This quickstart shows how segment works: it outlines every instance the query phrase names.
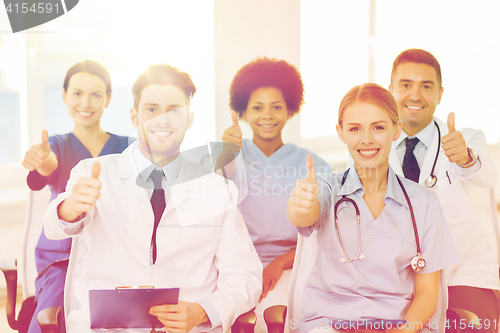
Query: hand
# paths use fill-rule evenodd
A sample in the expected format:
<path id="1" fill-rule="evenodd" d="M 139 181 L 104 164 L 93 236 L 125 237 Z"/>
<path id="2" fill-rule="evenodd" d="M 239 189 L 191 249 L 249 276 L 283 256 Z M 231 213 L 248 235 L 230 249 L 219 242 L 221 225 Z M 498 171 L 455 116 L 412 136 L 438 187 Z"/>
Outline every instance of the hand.
<path id="1" fill-rule="evenodd" d="M 149 313 L 157 317 L 159 321 L 163 324 L 169 333 L 186 333 L 196 326 L 208 321 L 210 321 L 205 311 L 201 305 L 194 303 L 179 301 L 178 304 L 172 304 L 160 305 L 151 307 Z"/>
<path id="2" fill-rule="evenodd" d="M 308 214 L 313 208 L 315 201 L 317 201 L 317 197 L 319 192 L 318 187 L 314 165 L 314 160 L 312 156 L 308 155 L 306 160 L 307 168 L 307 175 L 305 179 L 298 180 L 292 192 L 292 196 L 289 200 L 289 206 L 293 213 L 302 214 Z"/>
<path id="3" fill-rule="evenodd" d="M 448 116 L 447 123 L 449 131 L 447 135 L 443 136 L 441 139 L 442 147 L 451 164 L 452 163 L 455 163 L 460 166 L 468 163 L 470 159 L 465 140 L 460 132 L 455 130 L 455 116 L 452 111 Z"/>
<path id="4" fill-rule="evenodd" d="M 263 282 L 262 293 L 260 297 L 259 302 L 266 297 L 269 291 L 274 289 L 284 270 L 283 263 L 280 259 L 280 256 L 272 261 L 264 268 L 263 273 Z"/>
<path id="5" fill-rule="evenodd" d="M 242 146 L 242 134 L 241 129 L 238 122 L 238 116 L 236 112 L 232 110 L 231 115 L 233 124 L 224 131 L 222 138 L 223 142 L 228 144 L 224 144 L 224 149 L 229 152 L 239 152 Z"/>
<path id="6" fill-rule="evenodd" d="M 95 204 L 100 195 L 101 183 L 98 178 L 100 173 L 100 166 L 99 162 L 95 162 L 92 168 L 91 177 L 81 177 L 73 188 L 71 195 L 58 206 L 58 214 L 61 219 L 68 222 L 77 221 L 80 215 L 89 211 Z"/>
<path id="7" fill-rule="evenodd" d="M 44 130 L 41 137 L 42 138 L 42 142 L 38 144 L 34 145 L 27 151 L 23 161 L 22 162 L 23 167 L 29 170 L 29 171 L 33 171 L 39 168 L 48 157 L 50 152 L 50 149 L 48 131 Z"/>

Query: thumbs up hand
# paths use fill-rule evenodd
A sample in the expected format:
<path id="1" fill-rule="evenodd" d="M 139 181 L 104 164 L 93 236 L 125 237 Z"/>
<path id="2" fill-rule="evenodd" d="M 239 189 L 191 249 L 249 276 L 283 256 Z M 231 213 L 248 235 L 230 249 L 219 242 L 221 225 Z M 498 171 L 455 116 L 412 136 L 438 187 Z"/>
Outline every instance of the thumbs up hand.
<path id="1" fill-rule="evenodd" d="M 465 140 L 460 132 L 455 129 L 455 114 L 452 112 L 448 115 L 447 124 L 449 132 L 441 138 L 442 147 L 451 164 L 452 163 L 455 163 L 460 166 L 467 164 L 471 158 L 468 151 Z"/>
<path id="2" fill-rule="evenodd" d="M 47 159 L 50 153 L 50 149 L 48 131 L 44 130 L 41 137 L 42 141 L 41 143 L 34 145 L 27 151 L 25 156 L 22 162 L 23 167 L 29 170 L 29 171 L 33 171 L 38 169 L 42 166 L 43 162 Z"/>
<path id="3" fill-rule="evenodd" d="M 91 173 L 91 177 L 81 177 L 73 188 L 71 194 L 58 208 L 58 214 L 61 219 L 68 222 L 74 222 L 80 219 L 80 215 L 88 212 L 95 204 L 100 195 L 101 183 L 98 178 L 100 173 L 100 162 L 94 162 Z"/>
<path id="4" fill-rule="evenodd" d="M 297 181 L 295 187 L 292 191 L 292 195 L 288 202 L 288 208 L 287 210 L 288 216 L 292 224 L 296 226 L 309 226 L 315 223 L 319 216 L 320 210 L 319 202 L 317 198 L 319 191 L 315 172 L 313 156 L 308 155 L 306 160 L 307 170 L 307 174 L 306 178 Z"/>
<path id="5" fill-rule="evenodd" d="M 224 149 L 229 152 L 239 152 L 242 146 L 242 134 L 241 129 L 238 122 L 238 116 L 236 112 L 232 110 L 231 115 L 232 121 L 232 125 L 225 130 L 222 137 L 223 142 L 228 144 L 224 144 Z"/>

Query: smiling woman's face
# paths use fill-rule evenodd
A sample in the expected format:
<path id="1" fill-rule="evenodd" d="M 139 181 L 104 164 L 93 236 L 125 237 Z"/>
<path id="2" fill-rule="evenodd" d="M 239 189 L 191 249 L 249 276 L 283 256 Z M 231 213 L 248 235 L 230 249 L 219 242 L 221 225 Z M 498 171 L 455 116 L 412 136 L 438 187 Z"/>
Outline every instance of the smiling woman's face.
<path id="1" fill-rule="evenodd" d="M 80 72 L 75 74 L 70 78 L 67 91 L 63 91 L 63 99 L 68 108 L 69 113 L 76 123 L 82 126 L 92 126 L 98 124 L 103 114 L 104 110 L 108 105 L 110 100 L 110 96 L 108 96 L 106 86 L 103 80 L 97 76 L 86 72 Z"/>
<path id="2" fill-rule="evenodd" d="M 242 119 L 248 122 L 253 132 L 254 138 L 257 138 L 261 140 L 272 140 L 277 138 L 281 138 L 281 132 L 286 123 L 289 118 L 289 114 L 286 103 L 281 90 L 273 87 L 264 87 L 254 90 L 251 94 L 248 102 L 247 109 L 243 112 Z"/>
<path id="3" fill-rule="evenodd" d="M 371 168 L 388 165 L 388 159 L 392 145 L 392 142 L 398 139 L 401 132 L 401 123 L 394 124 L 386 111 L 373 104 L 361 102 L 348 106 L 344 111 L 342 118 L 342 128 L 337 124 L 337 131 L 341 140 L 346 144 L 350 154 L 354 161 L 355 166 Z"/>

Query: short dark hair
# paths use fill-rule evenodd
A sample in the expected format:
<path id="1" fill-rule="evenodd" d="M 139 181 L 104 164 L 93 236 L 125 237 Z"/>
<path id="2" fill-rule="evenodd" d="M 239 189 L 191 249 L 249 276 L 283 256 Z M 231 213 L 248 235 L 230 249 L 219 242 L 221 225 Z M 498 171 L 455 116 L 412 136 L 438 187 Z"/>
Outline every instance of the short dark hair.
<path id="1" fill-rule="evenodd" d="M 420 63 L 426 64 L 432 66 L 436 70 L 437 78 L 440 88 L 442 85 L 442 81 L 441 70 L 440 65 L 436 58 L 429 52 L 421 49 L 409 49 L 400 53 L 395 60 L 393 64 L 391 76 L 391 85 L 397 69 L 400 64 L 409 62 Z"/>
<path id="2" fill-rule="evenodd" d="M 167 85 L 171 85 L 179 87 L 184 93 L 189 100 L 193 97 L 196 91 L 196 88 L 192 80 L 190 75 L 177 69 L 177 68 L 167 64 L 158 64 L 156 65 L 152 65 L 146 68 L 142 74 L 138 77 L 133 86 L 132 90 L 134 101 L 134 105 L 135 109 L 138 109 L 138 105 L 141 98 L 141 94 L 145 87 L 152 84 Z"/>
<path id="3" fill-rule="evenodd" d="M 264 87 L 273 87 L 280 90 L 285 100 L 287 108 L 291 116 L 299 112 L 301 107 L 304 102 L 303 97 L 304 88 L 300 73 L 294 66 L 283 60 L 271 59 L 265 57 L 255 59 L 242 67 L 234 77 L 230 87 L 230 107 L 241 117 L 243 113 L 247 108 L 251 93 L 255 90 Z"/>
<path id="4" fill-rule="evenodd" d="M 86 72 L 93 75 L 97 76 L 102 79 L 106 86 L 106 91 L 109 96 L 112 91 L 111 84 L 111 80 L 110 75 L 106 68 L 97 62 L 90 60 L 86 60 L 73 65 L 67 72 L 64 80 L 63 87 L 66 93 L 68 88 L 70 78 L 75 74 L 82 72 Z"/>
<path id="5" fill-rule="evenodd" d="M 342 128 L 342 121 L 344 112 L 348 107 L 357 103 L 368 103 L 376 106 L 384 110 L 388 115 L 393 123 L 396 124 L 399 120 L 398 108 L 395 100 L 392 94 L 384 88 L 374 83 L 367 83 L 356 86 L 349 90 L 343 98 L 340 104 L 338 116 L 338 123 Z"/>

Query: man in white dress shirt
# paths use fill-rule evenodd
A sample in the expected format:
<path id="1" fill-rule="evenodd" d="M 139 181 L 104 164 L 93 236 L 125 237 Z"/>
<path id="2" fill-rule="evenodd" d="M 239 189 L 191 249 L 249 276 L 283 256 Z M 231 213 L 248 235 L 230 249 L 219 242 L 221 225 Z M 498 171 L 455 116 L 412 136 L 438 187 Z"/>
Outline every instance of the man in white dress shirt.
<path id="1" fill-rule="evenodd" d="M 193 123 L 193 115 L 189 109 L 191 100 L 196 90 L 190 76 L 166 64 L 149 66 L 133 85 L 134 105 L 130 113 L 132 122 L 138 130 L 138 140 L 122 153 L 82 161 L 73 170 L 65 192 L 52 202 L 45 217 L 45 230 L 48 237 L 54 239 L 77 237 L 77 244 L 83 244 L 84 251 L 75 251 L 70 259 L 79 264 L 71 278 L 71 293 L 66 321 L 69 332 L 90 332 L 88 290 L 97 289 L 113 289 L 117 286 L 148 285 L 161 288 L 180 287 L 179 304 L 153 306 L 149 312 L 158 318 L 169 333 L 182 333 L 190 331 L 227 331 L 238 316 L 254 307 L 261 293 L 262 266 L 251 241 L 241 215 L 236 207 L 237 190 L 233 183 L 190 162 L 183 158 L 180 149 L 185 133 Z"/>
<path id="2" fill-rule="evenodd" d="M 498 331 L 499 305 L 493 290 L 499 290 L 499 266 L 495 256 L 496 244 L 489 242 L 486 230 L 493 229 L 495 220 L 481 211 L 472 194 L 482 190 L 488 196 L 498 180 L 493 162 L 486 151 L 486 140 L 482 131 L 470 129 L 463 129 L 459 131 L 455 129 L 455 115 L 450 113 L 446 124 L 434 116 L 435 109 L 440 103 L 443 91 L 440 65 L 433 55 L 426 51 L 418 49 L 410 49 L 401 53 L 394 61 L 389 89 L 396 98 L 403 126 L 402 136 L 395 142 L 390 158 L 390 162 L 395 172 L 426 186 L 431 186 L 438 197 L 460 256 L 460 263 L 445 270 L 449 289 L 449 307 L 463 308 L 477 314 L 485 331 L 494 332 Z M 431 179 L 433 174 L 438 179 Z"/>

